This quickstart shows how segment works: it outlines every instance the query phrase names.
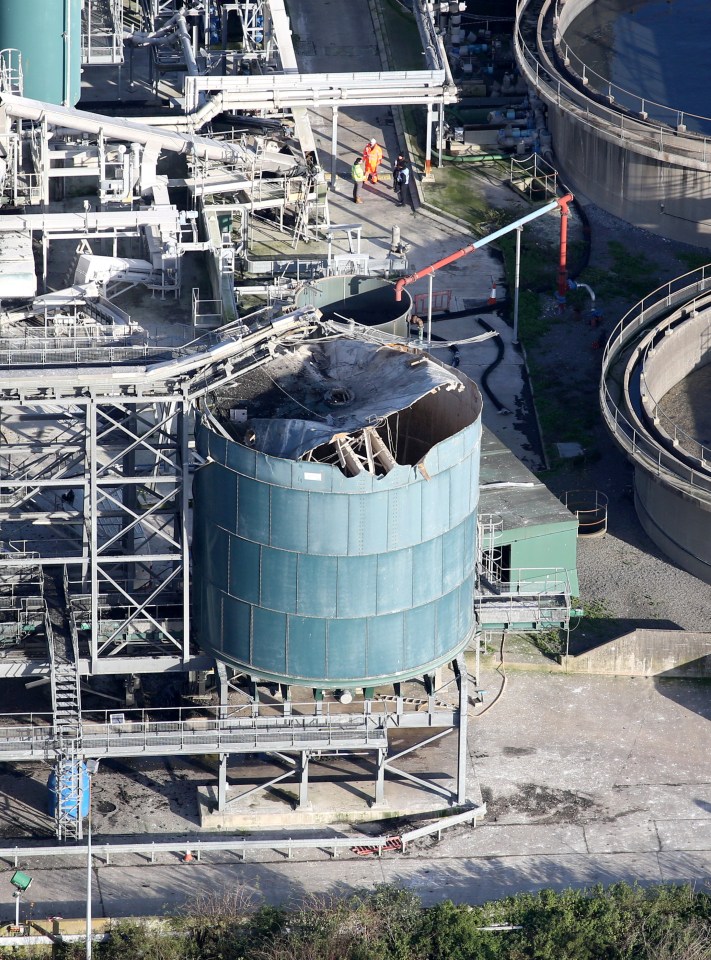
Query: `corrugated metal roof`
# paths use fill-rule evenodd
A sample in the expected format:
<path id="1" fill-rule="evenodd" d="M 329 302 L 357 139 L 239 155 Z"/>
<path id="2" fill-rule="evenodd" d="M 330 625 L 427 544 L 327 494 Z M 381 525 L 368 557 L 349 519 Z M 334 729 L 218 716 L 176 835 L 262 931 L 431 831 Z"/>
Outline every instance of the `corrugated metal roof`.
<path id="1" fill-rule="evenodd" d="M 479 514 L 499 515 L 503 521 L 503 530 L 509 530 L 564 524 L 578 525 L 576 518 L 561 502 L 491 431 L 484 427 L 482 433 L 480 476 L 480 493 Z"/>

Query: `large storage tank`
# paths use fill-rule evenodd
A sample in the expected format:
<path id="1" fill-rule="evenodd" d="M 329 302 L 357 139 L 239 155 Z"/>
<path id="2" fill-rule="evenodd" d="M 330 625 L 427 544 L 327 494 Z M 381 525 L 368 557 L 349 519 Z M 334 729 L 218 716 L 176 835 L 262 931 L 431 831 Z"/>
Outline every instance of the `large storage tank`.
<path id="1" fill-rule="evenodd" d="M 395 299 L 393 282 L 377 277 L 344 275 L 324 278 L 306 284 L 296 297 L 296 307 L 312 305 L 319 309 L 325 319 L 343 323 L 351 320 L 364 326 L 374 327 L 388 333 L 407 338 L 409 334 L 409 320 L 412 310 L 412 298 L 406 289 L 402 291 L 400 302 Z"/>
<path id="2" fill-rule="evenodd" d="M 0 49 L 15 48 L 21 51 L 24 83 L 23 93 L 26 97 L 60 105 L 74 106 L 80 98 L 81 70 L 81 0 L 0 0 Z"/>
<path id="3" fill-rule="evenodd" d="M 325 688 L 364 687 L 422 675 L 458 655 L 472 635 L 481 426 L 481 395 L 469 378 L 415 352 L 340 338 L 278 349 L 274 358 L 208 397 L 196 427 L 196 446 L 206 461 L 194 478 L 193 571 L 195 630 L 200 647 L 255 678 Z"/>

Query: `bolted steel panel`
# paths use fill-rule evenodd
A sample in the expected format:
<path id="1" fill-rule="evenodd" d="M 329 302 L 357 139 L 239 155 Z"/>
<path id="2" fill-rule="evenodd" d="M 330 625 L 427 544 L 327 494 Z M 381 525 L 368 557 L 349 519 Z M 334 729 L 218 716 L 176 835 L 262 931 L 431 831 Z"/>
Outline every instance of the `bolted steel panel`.
<path id="1" fill-rule="evenodd" d="M 196 630 L 200 646 L 255 677 L 324 687 L 359 686 L 420 675 L 459 653 L 474 629 L 473 605 L 481 425 L 479 413 L 467 426 L 430 448 L 421 468 L 400 463 L 387 474 L 348 476 L 330 463 L 282 460 L 215 434 L 207 418 L 196 424 L 197 450 L 209 452 L 210 460 L 195 475 L 193 556 Z M 231 505 L 238 518 L 227 516 Z"/>
<path id="2" fill-rule="evenodd" d="M 0 45 L 4 48 L 15 48 L 21 50 L 24 85 L 23 90 L 24 96 L 52 104 L 74 106 L 80 98 L 81 72 L 81 0 L 0 0 Z"/>

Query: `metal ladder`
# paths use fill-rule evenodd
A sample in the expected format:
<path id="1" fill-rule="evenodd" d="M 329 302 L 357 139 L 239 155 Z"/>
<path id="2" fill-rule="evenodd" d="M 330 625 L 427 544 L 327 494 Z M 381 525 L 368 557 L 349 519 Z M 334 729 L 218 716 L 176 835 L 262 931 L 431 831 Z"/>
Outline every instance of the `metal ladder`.
<path id="1" fill-rule="evenodd" d="M 50 649 L 52 700 L 53 706 L 53 723 L 55 734 L 61 738 L 75 738 L 81 734 L 81 708 L 78 666 L 78 654 L 69 622 L 66 580 L 66 567 L 62 575 L 58 568 L 49 567 L 45 572 L 44 592 L 51 632 L 49 639 Z"/>

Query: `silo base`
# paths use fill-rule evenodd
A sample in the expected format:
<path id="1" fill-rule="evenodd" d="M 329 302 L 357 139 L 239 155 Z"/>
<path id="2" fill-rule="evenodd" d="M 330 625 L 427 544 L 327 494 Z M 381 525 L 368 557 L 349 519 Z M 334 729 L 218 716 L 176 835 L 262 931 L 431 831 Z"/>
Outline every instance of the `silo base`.
<path id="1" fill-rule="evenodd" d="M 292 712 L 288 701 L 286 713 L 272 718 L 270 730 L 277 730 L 280 744 L 262 750 L 246 749 L 217 756 L 217 783 L 198 789 L 198 803 L 201 827 L 210 829 L 245 830 L 365 822 L 396 818 L 430 817 L 453 812 L 481 801 L 475 778 L 467 778 L 468 675 L 462 658 L 417 684 L 397 685 L 341 706 L 344 712 L 333 714 L 327 724 L 327 711 L 317 717 Z M 279 705 L 253 700 L 251 710 L 275 711 Z"/>
<path id="2" fill-rule="evenodd" d="M 266 791 L 258 788 L 266 779 L 278 776 L 284 768 L 254 759 L 240 765 L 238 778 L 232 770 L 230 796 L 256 791 L 234 806 L 229 800 L 223 812 L 218 809 L 218 787 L 213 785 L 198 787 L 198 804 L 201 828 L 208 830 L 253 830 L 269 828 L 298 827 L 344 823 L 365 823 L 394 818 L 416 818 L 450 814 L 471 803 L 481 805 L 481 796 L 469 797 L 461 805 L 400 778 L 388 779 L 383 803 L 374 802 L 374 777 L 369 775 L 365 756 L 325 758 L 321 763 L 312 765 L 308 804 L 304 807 L 299 805 L 299 786 L 292 781 L 288 786 L 278 785 Z M 436 762 L 430 762 L 433 784 L 445 784 L 451 779 L 443 771 L 456 764 L 456 737 L 449 737 L 435 747 Z M 421 771 L 427 754 L 423 753 L 412 768 Z M 427 773 L 420 772 L 419 776 L 428 777 Z"/>

